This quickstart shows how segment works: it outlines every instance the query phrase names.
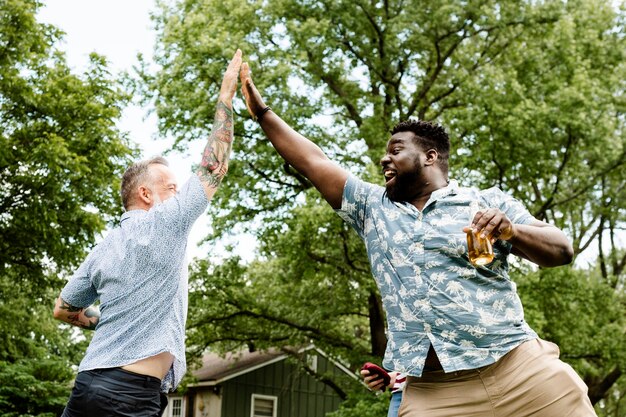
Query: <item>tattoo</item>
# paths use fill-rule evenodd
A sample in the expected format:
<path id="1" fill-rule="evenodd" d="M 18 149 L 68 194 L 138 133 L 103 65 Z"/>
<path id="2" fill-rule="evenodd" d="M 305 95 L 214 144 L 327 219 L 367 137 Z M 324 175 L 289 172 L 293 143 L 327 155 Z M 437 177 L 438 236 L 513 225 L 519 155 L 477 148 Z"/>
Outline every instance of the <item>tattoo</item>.
<path id="1" fill-rule="evenodd" d="M 98 324 L 98 323 L 97 319 L 95 322 L 89 322 L 89 324 L 87 325 L 82 324 L 81 327 L 85 330 L 95 330 Z"/>
<path id="2" fill-rule="evenodd" d="M 83 308 L 73 306 L 61 299 L 61 304 L 59 308 L 75 314 L 68 314 L 67 318 L 67 322 L 78 327 L 80 327 L 86 330 L 95 330 L 99 322 L 100 316 L 99 309 L 91 307 Z"/>
<path id="3" fill-rule="evenodd" d="M 202 155 L 202 160 L 197 169 L 197 173 L 202 181 L 211 188 L 217 188 L 228 171 L 228 163 L 232 147 L 233 135 L 233 112 L 231 108 L 219 100 L 217 107 L 212 131 Z"/>
<path id="4" fill-rule="evenodd" d="M 59 307 L 60 309 L 65 310 L 69 312 L 80 312 L 84 309 L 80 307 L 75 307 L 69 304 L 62 299 L 61 300 L 61 304 Z"/>
<path id="5" fill-rule="evenodd" d="M 70 324 L 80 327 L 83 327 L 83 324 L 80 319 L 80 315 L 78 314 L 72 314 L 68 315 L 68 320 Z"/>

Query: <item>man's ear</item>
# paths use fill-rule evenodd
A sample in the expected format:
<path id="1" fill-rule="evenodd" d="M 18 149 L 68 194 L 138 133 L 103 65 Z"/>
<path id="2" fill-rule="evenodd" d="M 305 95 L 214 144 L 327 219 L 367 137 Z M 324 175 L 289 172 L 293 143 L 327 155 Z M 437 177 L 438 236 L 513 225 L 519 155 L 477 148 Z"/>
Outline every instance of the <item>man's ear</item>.
<path id="1" fill-rule="evenodd" d="M 437 150 L 433 148 L 434 149 L 430 149 L 425 152 L 426 158 L 425 165 L 432 165 L 436 163 L 438 159 L 438 152 Z"/>
<path id="2" fill-rule="evenodd" d="M 150 205 L 151 205 L 153 200 L 152 196 L 152 192 L 149 188 L 144 185 L 140 185 L 137 190 L 138 199 L 142 202 L 149 206 Z"/>

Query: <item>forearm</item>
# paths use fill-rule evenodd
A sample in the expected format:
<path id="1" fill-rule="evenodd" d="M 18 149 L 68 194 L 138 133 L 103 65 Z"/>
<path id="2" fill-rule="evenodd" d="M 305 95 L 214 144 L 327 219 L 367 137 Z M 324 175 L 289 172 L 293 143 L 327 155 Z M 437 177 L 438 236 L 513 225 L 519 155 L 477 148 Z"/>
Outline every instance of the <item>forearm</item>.
<path id="1" fill-rule="evenodd" d="M 56 300 L 54 311 L 54 318 L 87 330 L 95 330 L 100 318 L 100 313 L 98 307 L 94 306 L 90 306 L 85 308 L 75 307 L 69 304 L 60 297 Z"/>
<path id="2" fill-rule="evenodd" d="M 266 105 L 252 81 L 247 63 L 242 63 L 241 76 L 243 87 L 243 92 L 249 112 L 255 120 L 258 120 L 264 132 L 283 159 L 311 182 L 334 209 L 341 207 L 344 186 L 349 175 L 347 171 L 332 162 L 317 145 L 297 132 L 272 111 L 267 111 Z"/>
<path id="3" fill-rule="evenodd" d="M 334 209 L 340 209 L 344 186 L 348 177 L 348 172 L 332 162 L 316 144 L 298 133 L 273 112 L 268 112 L 263 118 L 261 124 L 264 131 L 280 155 L 292 166 L 310 181 Z"/>
<path id="4" fill-rule="evenodd" d="M 316 144 L 300 134 L 292 128 L 276 114 L 270 111 L 264 115 L 261 124 L 263 130 L 281 157 L 298 171 L 306 177 L 310 179 L 312 176 L 310 171 L 314 168 L 316 162 L 324 161 L 328 161 L 328 158 L 322 150 Z"/>
<path id="5" fill-rule="evenodd" d="M 571 244 L 564 233 L 557 228 L 546 224 L 541 226 L 516 224 L 514 227 L 515 234 L 509 241 L 513 246 L 513 253 L 517 255 L 525 258 L 543 267 L 553 267 L 568 264 L 572 261 L 573 255 L 573 250 Z"/>
<path id="6" fill-rule="evenodd" d="M 203 152 L 202 159 L 198 167 L 196 172 L 204 186 L 207 196 L 211 197 L 214 194 L 228 170 L 228 165 L 231 153 L 234 133 L 232 105 L 227 100 L 219 99 L 217 106 L 212 130 Z"/>

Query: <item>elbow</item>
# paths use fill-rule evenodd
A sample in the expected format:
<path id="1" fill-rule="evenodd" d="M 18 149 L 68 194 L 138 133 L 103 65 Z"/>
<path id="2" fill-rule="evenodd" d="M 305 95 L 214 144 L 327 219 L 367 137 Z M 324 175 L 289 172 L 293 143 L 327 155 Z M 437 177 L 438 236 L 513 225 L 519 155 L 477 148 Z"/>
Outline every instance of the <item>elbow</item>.
<path id="1" fill-rule="evenodd" d="M 547 262 L 539 263 L 540 266 L 545 267 L 555 267 L 567 265 L 571 264 L 574 258 L 574 252 L 572 246 L 568 243 L 560 248 L 556 254 Z"/>
<path id="2" fill-rule="evenodd" d="M 574 258 L 574 250 L 572 244 L 562 231 L 560 237 L 554 243 L 554 253 L 552 265 L 549 265 L 554 267 L 568 265 L 572 263 Z"/>
<path id="3" fill-rule="evenodd" d="M 569 240 L 564 236 L 560 246 L 558 260 L 559 258 L 560 262 L 557 266 L 567 265 L 572 263 L 574 258 L 574 251 L 573 246 Z"/>
<path id="4" fill-rule="evenodd" d="M 572 263 L 574 258 L 574 251 L 572 245 L 568 243 L 561 251 L 561 257 L 562 261 L 561 265 L 567 265 Z"/>
<path id="5" fill-rule="evenodd" d="M 58 307 L 55 306 L 53 310 L 53 315 L 54 319 L 58 320 L 62 320 L 62 316 L 61 311 Z"/>
<path id="6" fill-rule="evenodd" d="M 65 316 L 64 315 L 64 310 L 60 308 L 61 302 L 60 296 L 56 301 L 53 310 L 53 318 L 57 320 L 64 321 Z"/>

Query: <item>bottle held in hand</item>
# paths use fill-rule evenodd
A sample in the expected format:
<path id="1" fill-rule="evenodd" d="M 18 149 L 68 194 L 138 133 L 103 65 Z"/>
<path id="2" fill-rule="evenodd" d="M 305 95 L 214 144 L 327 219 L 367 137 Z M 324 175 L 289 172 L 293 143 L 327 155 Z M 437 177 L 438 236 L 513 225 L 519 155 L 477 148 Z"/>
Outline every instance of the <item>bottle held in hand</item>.
<path id="1" fill-rule="evenodd" d="M 471 231 L 467 233 L 468 255 L 470 261 L 473 265 L 480 266 L 486 265 L 492 262 L 494 258 L 493 248 L 489 238 L 483 238 L 477 233 Z"/>
<path id="2" fill-rule="evenodd" d="M 494 254 L 491 241 L 488 236 L 484 238 L 480 236 L 480 232 L 475 232 L 469 231 L 467 234 L 468 256 L 471 263 L 476 266 L 483 266 L 492 262 L 494 258 Z M 476 214 L 479 210 L 478 202 L 474 201 L 470 205 L 470 227 Z"/>

